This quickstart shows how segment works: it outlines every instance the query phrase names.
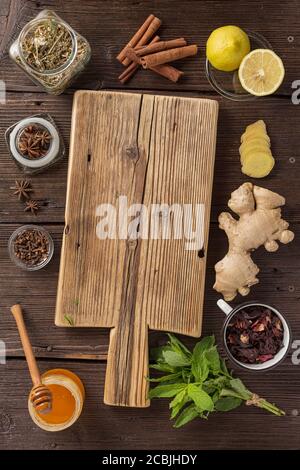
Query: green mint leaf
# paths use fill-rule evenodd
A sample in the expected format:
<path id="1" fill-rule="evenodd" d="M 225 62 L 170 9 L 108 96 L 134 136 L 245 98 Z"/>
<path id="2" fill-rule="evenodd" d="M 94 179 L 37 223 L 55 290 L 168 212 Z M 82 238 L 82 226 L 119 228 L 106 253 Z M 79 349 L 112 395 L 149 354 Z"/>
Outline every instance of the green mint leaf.
<path id="1" fill-rule="evenodd" d="M 191 403 L 191 401 L 187 395 L 187 393 L 185 393 L 181 401 L 179 402 L 171 408 L 171 414 L 170 419 L 174 419 L 182 409 L 187 403 Z"/>
<path id="2" fill-rule="evenodd" d="M 163 351 L 162 355 L 163 355 L 164 360 L 169 366 L 177 368 L 178 367 L 182 367 L 189 366 L 190 364 L 190 360 L 184 356 L 173 351 Z"/>
<path id="3" fill-rule="evenodd" d="M 150 368 L 157 370 L 161 372 L 168 372 L 173 373 L 175 369 L 167 364 L 162 363 L 158 363 L 156 364 L 150 364 L 149 367 Z"/>
<path id="4" fill-rule="evenodd" d="M 206 380 L 205 383 L 203 385 L 210 387 L 210 386 L 215 388 L 220 389 L 226 387 L 229 383 L 229 382 L 228 378 L 222 375 Z"/>
<path id="5" fill-rule="evenodd" d="M 220 398 L 219 400 L 215 402 L 215 409 L 218 411 L 226 412 L 234 409 L 240 406 L 242 402 L 243 401 L 239 398 L 235 397 L 223 397 L 225 398 Z"/>
<path id="6" fill-rule="evenodd" d="M 186 395 L 187 390 L 187 386 L 179 392 L 170 403 L 169 406 L 169 408 L 173 408 L 182 402 Z"/>
<path id="7" fill-rule="evenodd" d="M 205 356 L 203 354 L 199 359 L 198 357 L 193 355 L 192 360 L 192 365 L 191 370 L 194 377 L 197 382 L 204 382 L 207 378 L 209 374 L 209 367 L 208 362 Z"/>
<path id="8" fill-rule="evenodd" d="M 163 356 L 163 352 L 166 351 L 172 351 L 172 349 L 171 347 L 167 345 L 167 346 L 152 348 L 150 352 L 150 360 L 155 361 L 162 361 L 164 362 Z"/>
<path id="9" fill-rule="evenodd" d="M 192 375 L 191 370 L 189 369 L 182 369 L 182 377 L 184 382 L 189 383 L 190 383 Z"/>
<path id="10" fill-rule="evenodd" d="M 173 351 L 177 352 L 177 353 L 185 355 L 188 358 L 190 358 L 192 354 L 186 346 L 172 334 L 168 334 L 168 335 L 170 342 L 170 346 L 172 347 Z"/>
<path id="11" fill-rule="evenodd" d="M 240 399 L 244 399 L 240 394 L 232 389 L 228 388 L 223 388 L 220 392 L 220 397 L 235 397 Z"/>
<path id="12" fill-rule="evenodd" d="M 200 360 L 204 352 L 208 350 L 214 346 L 215 340 L 214 336 L 207 336 L 199 341 L 195 346 L 193 350 L 193 357 L 195 357 L 195 359 Z"/>
<path id="13" fill-rule="evenodd" d="M 202 389 L 207 393 L 210 395 L 211 395 L 215 392 L 219 390 L 217 390 L 218 388 L 216 384 L 215 386 L 212 382 L 211 384 L 207 381 L 203 383 L 202 384 Z"/>
<path id="14" fill-rule="evenodd" d="M 219 390 L 216 390 L 212 395 L 212 400 L 215 406 L 215 403 L 219 401 L 220 397 L 220 393 Z"/>
<path id="15" fill-rule="evenodd" d="M 231 375 L 227 367 L 225 359 L 221 358 L 220 359 L 220 370 L 224 375 L 231 376 Z"/>
<path id="16" fill-rule="evenodd" d="M 161 398 L 168 398 L 173 397 L 176 395 L 186 387 L 186 384 L 182 383 L 178 383 L 180 384 L 175 384 L 159 385 L 149 391 L 149 398 L 151 399 L 156 397 Z"/>
<path id="17" fill-rule="evenodd" d="M 239 393 L 240 397 L 246 400 L 250 399 L 252 395 L 251 392 L 249 392 L 240 379 L 236 378 L 237 379 L 231 379 L 229 383 L 230 383 L 231 388 L 238 393 Z"/>
<path id="18" fill-rule="evenodd" d="M 182 376 L 181 372 L 176 373 L 170 374 L 156 378 L 148 378 L 148 381 L 153 382 L 161 382 L 178 381 L 179 378 L 182 378 Z"/>
<path id="19" fill-rule="evenodd" d="M 188 395 L 194 402 L 196 406 L 199 410 L 206 411 L 213 411 L 214 407 L 214 404 L 211 398 L 201 387 L 194 384 L 189 384 L 188 387 Z"/>
<path id="20" fill-rule="evenodd" d="M 177 419 L 174 425 L 175 428 L 177 428 L 181 427 L 194 419 L 199 416 L 199 413 L 196 408 L 194 404 L 191 404 L 183 410 Z"/>
<path id="21" fill-rule="evenodd" d="M 220 370 L 220 357 L 216 346 L 215 346 L 211 348 L 204 353 L 206 360 L 207 358 L 209 368 L 213 371 L 214 374 L 218 374 Z"/>

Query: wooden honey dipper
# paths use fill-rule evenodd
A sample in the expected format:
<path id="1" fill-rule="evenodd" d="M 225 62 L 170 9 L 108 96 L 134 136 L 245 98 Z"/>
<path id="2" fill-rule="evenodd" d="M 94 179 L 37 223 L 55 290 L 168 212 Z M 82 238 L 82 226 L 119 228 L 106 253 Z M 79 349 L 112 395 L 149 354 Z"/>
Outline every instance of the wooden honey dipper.
<path id="1" fill-rule="evenodd" d="M 15 319 L 18 329 L 23 348 L 31 377 L 33 383 L 33 387 L 30 393 L 30 400 L 36 410 L 37 411 L 42 414 L 45 414 L 51 411 L 52 407 L 52 394 L 49 388 L 42 383 L 40 373 L 37 364 L 28 335 L 24 321 L 21 305 L 17 304 L 11 307 L 11 311 Z"/>

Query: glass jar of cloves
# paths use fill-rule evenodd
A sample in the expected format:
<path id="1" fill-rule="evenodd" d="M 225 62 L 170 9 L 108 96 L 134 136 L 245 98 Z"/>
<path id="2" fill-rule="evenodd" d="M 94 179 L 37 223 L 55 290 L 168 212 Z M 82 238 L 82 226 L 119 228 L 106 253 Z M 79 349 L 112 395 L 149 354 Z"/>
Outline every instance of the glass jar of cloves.
<path id="1" fill-rule="evenodd" d="M 63 158 L 65 154 L 65 147 L 63 139 L 52 117 L 48 114 L 44 113 L 28 117 L 14 124 L 6 131 L 5 136 L 6 142 L 11 155 L 16 164 L 26 174 L 31 174 L 40 173 Z"/>
<path id="2" fill-rule="evenodd" d="M 91 49 L 87 40 L 73 29 L 69 24 L 64 21 L 54 12 L 50 10 L 42 10 L 37 17 L 25 25 L 16 41 L 11 45 L 9 53 L 12 59 L 36 84 L 41 85 L 48 93 L 58 95 L 64 91 L 84 69 L 91 57 Z"/>

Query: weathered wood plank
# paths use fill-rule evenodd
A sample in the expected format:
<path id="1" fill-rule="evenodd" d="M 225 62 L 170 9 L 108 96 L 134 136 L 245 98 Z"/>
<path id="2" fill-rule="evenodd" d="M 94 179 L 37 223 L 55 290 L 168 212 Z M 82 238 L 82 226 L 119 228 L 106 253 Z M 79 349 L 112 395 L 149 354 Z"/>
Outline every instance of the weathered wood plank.
<path id="1" fill-rule="evenodd" d="M 66 177 L 68 161 L 68 144 L 69 140 L 72 98 L 71 96 L 61 96 L 59 100 L 54 100 L 46 94 L 26 94 L 22 95 L 16 94 L 12 95 L 8 94 L 6 105 L 0 105 L 0 166 L 1 170 L 0 181 L 0 222 L 27 222 L 35 220 L 37 222 L 63 222 L 64 218 L 65 197 L 66 187 Z M 30 177 L 25 177 L 31 181 L 34 191 L 33 197 L 39 202 L 41 209 L 36 218 L 32 218 L 28 213 L 24 213 L 24 205 L 15 198 L 9 188 L 14 186 L 14 180 L 25 178 L 22 172 L 12 159 L 7 148 L 4 136 L 6 129 L 18 121 L 26 117 L 41 113 L 48 113 L 52 115 L 56 122 L 63 136 L 67 149 L 65 158 L 54 166 L 43 173 Z"/>
<path id="2" fill-rule="evenodd" d="M 108 357 L 106 403 L 133 406 L 146 406 L 148 334 L 147 329 L 167 330 L 199 337 L 201 330 L 206 258 L 199 259 L 198 250 L 207 248 L 212 182 L 215 152 L 218 106 L 216 101 L 126 93 L 81 91 L 75 96 L 72 121 L 66 216 L 66 230 L 64 234 L 57 301 L 56 322 L 58 326 L 65 325 L 65 313 L 71 317 L 75 326 L 113 327 Z M 183 212 L 187 203 L 193 206 L 194 215 L 198 204 L 197 240 L 191 240 L 196 246 L 189 251 L 186 247 L 187 228 L 184 214 L 184 233 L 177 240 L 170 225 L 171 240 L 161 240 L 162 222 L 167 217 L 170 223 L 172 215 L 160 211 L 157 232 L 153 234 L 153 218 L 147 222 L 141 217 L 140 230 L 147 238 L 135 240 L 128 235 L 127 214 L 122 237 L 112 233 L 109 238 L 99 242 L 96 234 L 98 222 L 103 220 L 105 213 L 97 210 L 108 203 L 120 212 L 120 197 L 125 197 L 128 210 L 134 204 L 143 204 L 151 216 L 152 204 L 176 205 Z M 173 214 L 179 229 L 183 228 L 177 214 Z M 117 231 L 124 224 L 119 218 L 115 222 Z"/>
<path id="3" fill-rule="evenodd" d="M 35 351 L 39 357 L 103 359 L 107 356 L 108 332 L 96 329 L 56 329 L 53 324 L 61 234 L 63 230 L 67 160 L 45 173 L 32 178 L 37 198 L 45 204 L 37 218 L 23 213 L 23 207 L 12 198 L 8 190 L 15 178 L 22 175 L 9 158 L 2 134 L 9 125 L 27 115 L 39 112 L 50 112 L 57 121 L 67 142 L 69 137 L 72 95 L 72 89 L 64 96 L 55 98 L 42 94 L 3 54 L 21 16 L 23 22 L 45 7 L 53 8 L 90 40 L 93 50 L 93 59 L 87 70 L 75 84 L 76 88 L 120 87 L 117 77 L 122 68 L 115 60 L 115 55 L 154 6 L 147 1 L 121 0 L 110 2 L 95 0 L 40 0 L 0 0 L 0 79 L 4 79 L 9 90 L 23 93 L 8 93 L 8 104 L 0 109 L 0 254 L 1 263 L 0 286 L 0 338 L 6 341 L 9 355 L 22 356 L 20 342 L 8 308 L 17 298 L 23 303 Z M 274 401 L 287 410 L 287 417 L 280 419 L 249 408 L 213 417 L 207 422 L 194 423 L 180 431 L 172 430 L 168 419 L 167 404 L 156 400 L 148 410 L 112 409 L 103 405 L 104 365 L 90 362 L 40 362 L 44 370 L 61 365 L 73 369 L 82 377 L 87 387 L 87 405 L 82 418 L 74 428 L 55 436 L 42 432 L 31 423 L 26 411 L 26 394 L 31 386 L 24 360 L 10 360 L 6 367 L 0 366 L 4 379 L 0 383 L 0 422 L 1 448 L 11 449 L 24 448 L 56 449 L 119 448 L 167 448 L 171 449 L 214 448 L 299 448 L 299 372 L 288 357 L 280 367 L 261 376 L 243 372 L 242 376 L 250 388 Z M 247 124 L 261 118 L 266 120 L 277 164 L 271 176 L 259 183 L 284 195 L 287 199 L 284 215 L 296 233 L 295 242 L 270 255 L 260 248 L 252 256 L 260 268 L 260 282 L 246 299 L 259 298 L 275 305 L 286 314 L 291 324 L 294 340 L 300 337 L 299 301 L 300 297 L 299 274 L 300 222 L 299 200 L 298 109 L 287 99 L 270 98 L 244 104 L 234 103 L 218 98 L 220 102 L 220 119 L 207 272 L 203 334 L 216 333 L 217 339 L 224 319 L 215 304 L 218 295 L 211 290 L 214 278 L 213 265 L 226 252 L 226 237 L 216 226 L 217 213 L 225 209 L 229 193 L 245 180 L 239 169 L 237 148 L 240 135 Z M 299 79 L 300 45 L 298 34 L 300 18 L 299 0 L 283 2 L 268 0 L 239 2 L 214 0 L 171 2 L 163 0 L 155 3 L 155 12 L 164 22 L 162 37 L 169 38 L 183 35 L 191 42 L 197 42 L 200 47 L 200 59 L 192 58 L 177 64 L 187 75 L 181 83 L 174 85 L 148 72 L 139 72 L 125 88 L 132 89 L 180 91 L 187 96 L 189 90 L 201 97 L 200 89 L 209 94 L 211 90 L 204 74 L 204 46 L 209 32 L 215 27 L 232 22 L 233 10 L 235 23 L 263 34 L 283 59 L 287 74 L 280 93 L 290 94 L 292 80 Z M 46 270 L 36 274 L 23 273 L 12 266 L 7 255 L 7 240 L 17 224 L 30 221 L 59 224 L 49 226 L 57 249 L 55 258 Z M 165 335 L 153 331 L 149 336 L 150 347 L 165 342 Z M 190 345 L 194 340 L 185 338 Z"/>
<path id="4" fill-rule="evenodd" d="M 58 277 L 60 246 L 63 226 L 47 226 L 54 239 L 56 252 L 54 258 L 46 269 L 35 273 L 24 272 L 13 266 L 8 256 L 7 243 L 10 235 L 17 225 L 6 225 L 1 227 L 0 234 L 0 256 L 1 262 L 0 285 L 0 338 L 6 342 L 7 349 L 9 356 L 23 356 L 20 342 L 14 321 L 9 311 L 9 307 L 19 300 L 23 304 L 25 311 L 25 319 L 28 325 L 35 352 L 38 357 L 67 357 L 87 359 L 106 359 L 109 339 L 107 330 L 92 328 L 77 329 L 69 328 L 55 328 L 54 323 L 54 318 Z M 276 253 L 268 253 L 262 248 L 256 251 L 253 255 L 254 262 L 262 269 L 259 275 L 260 283 L 252 289 L 247 299 L 252 300 L 259 299 L 275 305 L 279 310 L 286 314 L 291 324 L 294 339 L 300 338 L 300 327 L 299 304 L 300 296 L 299 273 L 300 224 L 292 224 L 292 229 L 297 233 L 294 242 L 286 246 L 280 246 L 280 250 Z M 216 301 L 219 295 L 211 289 L 214 282 L 214 265 L 226 252 L 226 236 L 214 223 L 211 228 L 208 254 L 204 312 L 203 334 L 209 334 L 213 333 L 219 338 L 224 316 L 217 308 Z M 165 336 L 157 332 L 151 332 L 149 338 L 150 346 L 156 346 Z M 235 301 L 236 305 L 243 300 L 239 296 Z"/>
<path id="5" fill-rule="evenodd" d="M 9 310 L 10 306 L 20 301 L 24 307 L 25 317 L 36 355 L 40 357 L 48 356 L 53 357 L 68 357 L 102 359 L 106 357 L 108 345 L 107 332 L 99 329 L 73 330 L 61 328 L 59 329 L 54 326 L 54 315 L 60 253 L 60 248 L 63 226 L 46 226 L 53 237 L 55 246 L 55 253 L 54 258 L 45 270 L 29 273 L 21 270 L 14 266 L 9 258 L 7 246 L 9 236 L 17 226 L 13 225 L 1 226 L 0 235 L 0 256 L 1 262 L 0 285 L 0 339 L 5 341 L 8 355 L 13 356 L 23 355 L 21 345 L 13 318 Z"/>
<path id="6" fill-rule="evenodd" d="M 105 365 L 98 363 L 62 362 L 46 361 L 40 362 L 41 371 L 45 371 L 57 367 L 68 368 L 78 374 L 84 383 L 87 395 L 82 416 L 74 426 L 64 432 L 54 433 L 43 432 L 31 421 L 27 408 L 27 396 L 31 386 L 25 360 L 9 360 L 6 366 L 1 365 L 0 370 L 6 380 L 0 380 L 0 449 L 46 449 L 53 450 L 82 449 L 86 450 L 95 449 L 124 449 L 128 450 L 141 449 L 183 450 L 194 449 L 299 449 L 300 420 L 299 415 L 300 406 L 299 391 L 300 383 L 299 366 L 294 366 L 289 362 L 265 374 L 257 374 L 238 373 L 249 388 L 285 409 L 287 416 L 279 418 L 272 416 L 261 410 L 243 406 L 229 413 L 221 413 L 210 416 L 207 421 L 196 420 L 180 430 L 173 429 L 169 417 L 168 400 L 153 400 L 149 409 L 112 408 L 103 404 Z"/>
<path id="7" fill-rule="evenodd" d="M 268 188 L 283 194 L 288 202 L 285 211 L 287 219 L 296 222 L 300 221 L 300 199 L 295 197 L 298 186 L 300 167 L 300 161 L 298 153 L 298 133 L 294 130 L 298 129 L 298 107 L 292 104 L 288 98 L 275 98 L 259 99 L 246 104 L 233 102 L 208 94 L 208 98 L 217 99 L 219 103 L 219 119 L 211 221 L 216 222 L 218 213 L 226 208 L 227 196 L 247 178 L 241 173 L 240 169 L 238 149 L 240 136 L 248 124 L 258 119 L 264 119 L 271 139 L 272 148 L 277 164 L 269 177 L 258 182 Z M 20 100 L 20 93 L 8 93 L 6 106 L 0 106 L 0 181 L 0 223 L 27 222 L 32 221 L 32 215 L 23 212 L 24 208 L 12 195 L 9 190 L 16 178 L 22 178 L 23 174 L 16 166 L 10 157 L 3 136 L 6 129 L 15 122 L 27 116 L 41 112 L 47 112 L 51 114 L 57 123 L 67 145 L 69 141 L 71 117 L 72 96 L 68 95 L 57 97 L 53 97 L 43 94 L 23 93 Z M 68 156 L 63 160 L 45 172 L 30 178 L 36 191 L 34 195 L 41 205 L 41 210 L 35 220 L 40 223 L 49 222 L 64 222 L 64 216 L 67 170 Z M 202 97 L 201 93 L 179 93 L 178 96 L 191 96 Z M 282 115 L 286 123 L 283 127 Z"/>
<path id="8" fill-rule="evenodd" d="M 39 11 L 44 8 L 53 9 L 89 40 L 93 51 L 92 60 L 85 73 L 75 84 L 76 88 L 91 88 L 115 86 L 122 88 L 117 79 L 123 67 L 116 61 L 115 57 L 149 13 L 154 13 L 162 19 L 163 25 L 161 32 L 163 38 L 185 37 L 189 43 L 198 43 L 200 50 L 199 58 L 191 58 L 178 62 L 178 66 L 187 74 L 180 83 L 174 84 L 150 72 L 139 72 L 126 87 L 131 88 L 183 90 L 212 90 L 205 76 L 205 44 L 210 33 L 215 27 L 233 23 L 232 14 L 234 10 L 234 23 L 242 27 L 262 34 L 270 41 L 274 49 L 282 58 L 286 67 L 286 77 L 279 93 L 291 94 L 291 81 L 299 79 L 300 55 L 300 45 L 297 31 L 300 18 L 300 11 L 297 0 L 286 2 L 275 2 L 271 0 L 237 2 L 233 0 L 227 1 L 198 1 L 186 0 L 170 4 L 169 0 L 162 0 L 154 5 L 148 1 L 120 0 L 112 2 L 93 0 L 85 1 L 83 6 L 82 0 L 43 0 L 36 2 L 29 0 L 6 0 L 0 10 L 2 17 L 0 30 L 3 40 L 0 44 L 0 52 L 7 49 L 10 36 L 14 36 L 17 30 Z M 0 79 L 5 80 L 8 90 L 36 91 L 37 87 L 16 67 L 12 65 L 8 58 L 4 58 L 1 64 Z"/>

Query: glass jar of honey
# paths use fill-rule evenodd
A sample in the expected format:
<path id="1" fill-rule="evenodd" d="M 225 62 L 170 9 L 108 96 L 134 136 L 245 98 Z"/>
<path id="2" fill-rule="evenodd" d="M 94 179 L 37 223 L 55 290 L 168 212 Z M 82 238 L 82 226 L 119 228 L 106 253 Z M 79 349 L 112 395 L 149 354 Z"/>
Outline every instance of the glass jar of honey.
<path id="1" fill-rule="evenodd" d="M 36 411 L 29 399 L 28 402 L 28 407 L 31 418 L 39 427 L 47 431 L 55 432 L 63 430 L 74 424 L 80 416 L 83 406 L 85 395 L 84 387 L 78 376 L 72 372 L 64 369 L 52 369 L 42 375 L 42 383 L 48 387 L 52 393 L 52 410 L 46 414 L 41 414 Z"/>

